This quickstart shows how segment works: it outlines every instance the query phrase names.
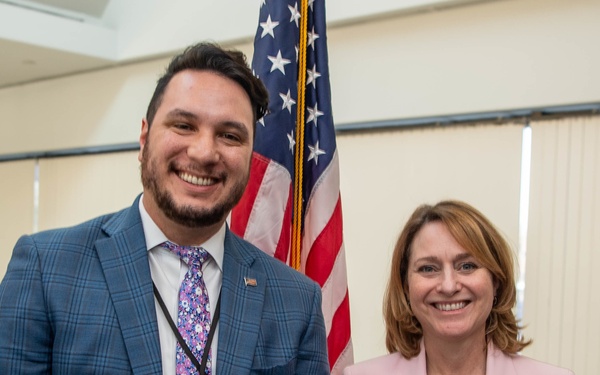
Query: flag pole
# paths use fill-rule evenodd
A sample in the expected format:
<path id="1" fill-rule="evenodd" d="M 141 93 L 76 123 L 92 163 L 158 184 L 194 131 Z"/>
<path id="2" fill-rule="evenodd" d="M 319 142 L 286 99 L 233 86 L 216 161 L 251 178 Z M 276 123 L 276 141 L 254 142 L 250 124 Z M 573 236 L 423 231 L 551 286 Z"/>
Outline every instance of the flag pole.
<path id="1" fill-rule="evenodd" d="M 302 234 L 303 190 L 303 175 L 305 112 L 306 69 L 307 61 L 306 53 L 307 43 L 308 5 L 308 0 L 301 0 L 300 19 L 298 62 L 298 100 L 297 107 L 296 138 L 294 198 L 294 203 L 291 239 L 291 249 L 290 264 L 295 270 L 300 270 L 301 264 Z"/>

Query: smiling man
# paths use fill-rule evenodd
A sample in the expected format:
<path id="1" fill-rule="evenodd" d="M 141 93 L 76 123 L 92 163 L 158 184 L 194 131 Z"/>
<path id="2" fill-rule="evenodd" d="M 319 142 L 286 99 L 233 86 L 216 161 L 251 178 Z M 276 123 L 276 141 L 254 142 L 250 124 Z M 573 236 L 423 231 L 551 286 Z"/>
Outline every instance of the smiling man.
<path id="1" fill-rule="evenodd" d="M 260 81 L 253 76 L 242 53 L 224 50 L 213 44 L 199 44 L 190 47 L 173 59 L 158 82 L 141 129 L 139 157 L 144 193 L 128 208 L 116 213 L 103 216 L 71 228 L 54 230 L 23 237 L 16 244 L 6 275 L 0 286 L 0 370 L 10 374 L 277 374 L 329 374 L 326 335 L 322 313 L 320 288 L 314 282 L 231 233 L 226 224 L 228 214 L 241 197 L 248 180 L 256 120 L 265 114 L 269 95 Z"/>
<path id="2" fill-rule="evenodd" d="M 164 92 L 161 103 L 150 124 L 148 119 L 143 120 L 140 141 L 140 157 L 144 190 L 143 204 L 150 215 L 167 236 L 183 236 L 182 243 L 199 244 L 204 242 L 222 226 L 228 213 L 241 198 L 248 180 L 251 157 L 254 116 L 249 96 L 238 83 L 212 71 L 183 70 L 174 76 Z"/>

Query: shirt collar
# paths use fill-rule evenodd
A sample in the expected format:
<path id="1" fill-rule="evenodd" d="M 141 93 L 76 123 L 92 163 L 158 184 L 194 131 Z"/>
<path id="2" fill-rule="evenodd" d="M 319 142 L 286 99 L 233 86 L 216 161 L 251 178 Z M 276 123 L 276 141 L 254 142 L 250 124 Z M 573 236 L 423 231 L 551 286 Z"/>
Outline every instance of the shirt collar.
<path id="1" fill-rule="evenodd" d="M 147 248 L 148 252 L 162 243 L 169 240 L 152 219 L 144 207 L 142 197 L 139 201 L 139 209 Z M 223 267 L 224 247 L 224 243 L 226 231 L 226 224 L 224 223 L 218 231 L 204 243 L 199 245 L 208 252 L 215 261 L 222 273 Z"/>

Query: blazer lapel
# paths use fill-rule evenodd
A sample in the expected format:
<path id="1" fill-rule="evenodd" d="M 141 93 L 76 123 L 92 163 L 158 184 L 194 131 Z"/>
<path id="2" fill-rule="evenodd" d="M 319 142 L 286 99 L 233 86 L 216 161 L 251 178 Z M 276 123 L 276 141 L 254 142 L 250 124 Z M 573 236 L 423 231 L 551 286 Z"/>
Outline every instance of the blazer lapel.
<path id="1" fill-rule="evenodd" d="M 495 347 L 491 341 L 488 345 L 487 357 L 486 366 L 486 375 L 517 375 L 511 356 L 505 354 L 500 350 Z"/>
<path id="2" fill-rule="evenodd" d="M 254 262 L 254 256 L 247 250 L 246 245 L 233 236 L 228 228 L 225 240 L 225 249 L 223 267 L 223 278 L 221 296 L 221 315 L 219 325 L 219 332 L 217 366 L 217 374 L 248 374 L 253 362 L 255 349 L 258 340 L 266 286 L 266 277 L 263 272 L 250 268 Z"/>
<path id="3" fill-rule="evenodd" d="M 401 374 L 423 375 L 427 375 L 426 355 L 426 351 L 424 345 L 424 341 L 425 340 L 421 339 L 420 346 L 420 351 L 418 356 L 406 361 L 402 369 Z"/>
<path id="4" fill-rule="evenodd" d="M 162 374 L 162 369 L 158 330 L 151 278 L 146 247 L 141 220 L 138 208 L 139 196 L 131 207 L 117 214 L 102 227 L 109 236 L 96 242 L 96 248 L 107 281 L 108 289 L 112 299 L 132 368 L 134 374 Z"/>

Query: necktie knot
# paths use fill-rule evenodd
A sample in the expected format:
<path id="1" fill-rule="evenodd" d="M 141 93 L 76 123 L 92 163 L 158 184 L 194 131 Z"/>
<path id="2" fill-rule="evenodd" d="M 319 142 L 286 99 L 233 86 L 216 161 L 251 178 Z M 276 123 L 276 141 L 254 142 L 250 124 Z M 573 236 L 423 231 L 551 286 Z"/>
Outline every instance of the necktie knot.
<path id="1" fill-rule="evenodd" d="M 207 251 L 203 248 L 198 246 L 181 246 L 169 241 L 162 243 L 161 245 L 180 257 L 187 265 L 191 267 L 194 266 L 201 270 L 203 264 L 207 260 L 209 255 Z"/>

